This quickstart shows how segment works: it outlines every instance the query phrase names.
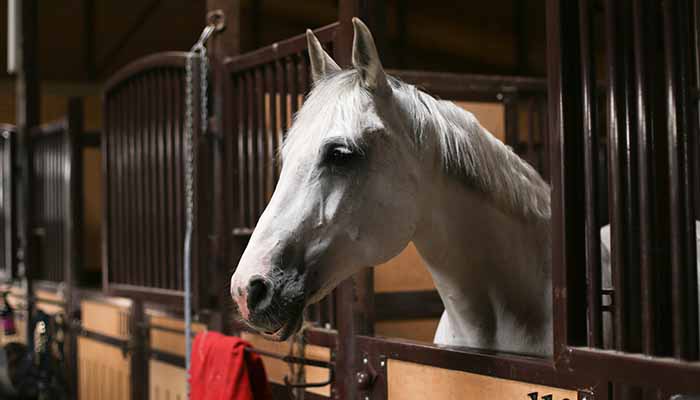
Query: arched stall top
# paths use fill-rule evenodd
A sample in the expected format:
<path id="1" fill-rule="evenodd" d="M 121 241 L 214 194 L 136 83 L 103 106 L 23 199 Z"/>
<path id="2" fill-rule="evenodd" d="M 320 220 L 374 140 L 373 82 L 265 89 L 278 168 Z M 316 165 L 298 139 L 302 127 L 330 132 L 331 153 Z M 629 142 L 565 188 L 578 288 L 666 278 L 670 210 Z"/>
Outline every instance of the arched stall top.
<path id="1" fill-rule="evenodd" d="M 16 127 L 12 125 L 0 124 L 0 219 L 3 221 L 0 230 L 0 280 L 4 281 L 8 281 L 16 276 L 17 226 L 15 204 L 16 186 L 14 170 L 15 156 L 15 143 Z"/>
<path id="2" fill-rule="evenodd" d="M 165 52 L 152 55 L 133 62 L 116 73 L 108 82 L 103 93 L 103 123 L 104 133 L 102 142 L 104 191 L 103 230 L 103 285 L 108 293 L 175 304 L 182 303 L 184 289 L 182 256 L 184 237 L 184 200 L 183 159 L 186 101 L 186 52 Z M 195 217 L 193 253 L 193 282 L 195 306 L 199 300 L 201 268 L 207 264 L 204 260 L 207 235 L 207 205 L 202 202 L 200 194 L 208 181 L 205 164 L 210 157 L 199 157 L 204 148 L 204 139 L 199 128 L 199 108 L 195 105 L 194 115 L 195 203 Z M 198 86 L 198 73 L 194 71 L 194 87 Z M 196 88 L 192 98 L 197 98 L 199 92 Z"/>

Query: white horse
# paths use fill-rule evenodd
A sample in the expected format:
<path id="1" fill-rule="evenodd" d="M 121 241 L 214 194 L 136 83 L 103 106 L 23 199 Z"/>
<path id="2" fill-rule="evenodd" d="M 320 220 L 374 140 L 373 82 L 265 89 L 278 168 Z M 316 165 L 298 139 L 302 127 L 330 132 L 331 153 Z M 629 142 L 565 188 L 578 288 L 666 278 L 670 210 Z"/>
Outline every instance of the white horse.
<path id="1" fill-rule="evenodd" d="M 283 169 L 272 199 L 261 217 L 231 280 L 231 293 L 245 321 L 271 338 L 282 340 L 299 330 L 304 307 L 321 299 L 339 283 L 365 266 L 381 264 L 398 254 L 413 240 L 432 275 L 445 307 L 435 338 L 435 343 L 544 355 L 552 354 L 550 239 L 550 189 L 537 172 L 481 126 L 474 116 L 450 102 L 441 101 L 385 74 L 369 29 L 359 19 L 354 19 L 353 69 L 341 70 L 309 30 L 307 34 L 314 84 L 306 102 L 299 111 L 282 149 Z"/>

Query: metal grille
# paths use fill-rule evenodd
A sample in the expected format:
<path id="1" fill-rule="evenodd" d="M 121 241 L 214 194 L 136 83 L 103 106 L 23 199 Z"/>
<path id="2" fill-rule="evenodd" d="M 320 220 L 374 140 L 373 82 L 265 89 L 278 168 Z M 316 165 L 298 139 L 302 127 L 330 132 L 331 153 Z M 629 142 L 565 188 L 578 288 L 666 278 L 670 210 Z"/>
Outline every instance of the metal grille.
<path id="1" fill-rule="evenodd" d="M 68 242 L 66 222 L 70 216 L 68 203 L 70 171 L 70 146 L 67 123 L 62 121 L 57 123 L 43 126 L 32 132 L 31 142 L 32 160 L 32 188 L 34 196 L 33 225 L 36 254 L 36 270 L 34 275 L 37 279 L 55 282 L 64 281 L 67 259 L 66 255 Z"/>
<path id="2" fill-rule="evenodd" d="M 184 213 L 183 150 L 186 53 L 163 53 L 151 56 L 133 63 L 115 75 L 108 84 L 104 96 L 104 126 L 103 155 L 106 198 L 105 219 L 105 273 L 106 285 L 111 291 L 145 295 L 153 297 L 163 296 L 175 299 L 182 296 L 183 284 L 181 251 L 184 238 Z M 197 265 L 198 245 L 193 248 L 194 265 Z M 195 161 L 199 130 L 195 126 Z M 194 266 L 193 280 L 197 282 L 197 272 Z M 195 214 L 197 209 L 195 196 Z"/>
<path id="3" fill-rule="evenodd" d="M 231 226 L 236 234 L 246 234 L 251 232 L 273 193 L 281 167 L 277 154 L 277 150 L 291 124 L 293 115 L 299 108 L 310 87 L 310 70 L 306 48 L 306 39 L 303 34 L 287 40 L 229 60 L 225 63 L 228 79 L 225 94 L 226 110 L 232 111 L 224 117 L 224 129 L 227 134 L 225 146 L 226 168 L 228 174 L 227 205 L 230 209 Z M 331 54 L 337 23 L 315 31 L 318 38 Z"/>
<path id="4" fill-rule="evenodd" d="M 224 173 L 225 207 L 227 226 L 233 235 L 247 235 L 251 233 L 270 199 L 279 177 L 281 165 L 276 153 L 292 122 L 292 118 L 301 105 L 311 86 L 310 70 L 305 35 L 300 35 L 279 43 L 227 60 L 224 66 L 226 73 L 223 122 L 224 140 Z M 310 308 L 310 320 L 325 324 L 333 324 L 334 305 L 333 296 L 328 296 L 323 302 Z M 337 22 L 314 32 L 329 53 L 333 54 L 333 44 L 338 26 Z"/>
<path id="5" fill-rule="evenodd" d="M 698 354 L 698 303 L 696 237 L 698 182 L 698 110 L 697 105 L 698 71 L 698 1 L 682 0 L 655 2 L 606 0 L 601 3 L 590 0 L 566 1 L 548 0 L 550 100 L 550 122 L 552 126 L 553 226 L 553 285 L 555 293 L 567 293 L 554 299 L 555 343 L 562 359 L 577 373 L 595 374 L 615 382 L 614 398 L 643 398 L 640 387 L 698 391 L 692 375 L 698 373 Z M 611 224 L 609 271 L 601 267 L 600 226 Z M 598 193 L 605 178 L 599 167 L 607 168 L 607 195 Z M 606 160 L 601 164 L 598 149 L 606 149 Z M 600 210 L 609 209 L 609 221 Z M 604 108 L 596 103 L 602 97 Z"/>
<path id="6" fill-rule="evenodd" d="M 14 126 L 6 125 L 0 125 L 0 218 L 2 222 L 0 232 L 0 278 L 4 280 L 12 277 L 14 268 L 16 237 L 16 227 L 14 201 L 15 190 L 13 172 L 14 158 L 14 136 L 16 131 Z"/>

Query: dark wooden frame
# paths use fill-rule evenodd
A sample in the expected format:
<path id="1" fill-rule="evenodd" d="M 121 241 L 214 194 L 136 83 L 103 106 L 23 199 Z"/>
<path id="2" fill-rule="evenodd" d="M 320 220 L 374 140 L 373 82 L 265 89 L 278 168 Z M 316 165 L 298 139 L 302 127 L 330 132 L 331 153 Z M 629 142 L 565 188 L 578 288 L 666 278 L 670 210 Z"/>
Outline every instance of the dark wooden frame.
<path id="1" fill-rule="evenodd" d="M 17 277 L 17 258 L 16 258 L 18 242 L 17 220 L 16 197 L 16 161 L 15 138 L 17 130 L 15 126 L 6 124 L 0 124 L 0 130 L 2 145 L 2 153 L 0 178 L 4 193 L 3 207 L 0 211 L 5 222 L 2 227 L 3 233 L 2 254 L 4 267 L 0 271 L 0 281 L 8 282 Z"/>

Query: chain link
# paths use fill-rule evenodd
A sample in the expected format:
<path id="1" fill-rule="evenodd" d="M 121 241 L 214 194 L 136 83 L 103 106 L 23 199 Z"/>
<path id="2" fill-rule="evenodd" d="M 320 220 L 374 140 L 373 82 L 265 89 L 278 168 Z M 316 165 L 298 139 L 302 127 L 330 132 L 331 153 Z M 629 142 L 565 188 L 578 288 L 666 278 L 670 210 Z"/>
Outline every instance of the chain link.
<path id="1" fill-rule="evenodd" d="M 199 78 L 200 90 L 199 96 L 200 122 L 200 135 L 207 133 L 208 123 L 208 110 L 207 83 L 208 65 L 207 52 L 205 43 L 214 31 L 214 25 L 208 25 L 203 31 L 199 39 L 187 55 L 185 83 L 186 88 L 185 107 L 184 158 L 185 219 L 184 262 L 183 278 L 184 282 L 185 340 L 187 384 L 187 394 L 189 398 L 189 378 L 191 359 L 191 291 L 191 252 L 193 229 L 195 216 L 194 209 L 195 142 L 194 131 L 195 107 L 194 100 L 194 75 L 193 70 L 195 59 L 199 58 L 199 66 L 200 74 Z"/>

